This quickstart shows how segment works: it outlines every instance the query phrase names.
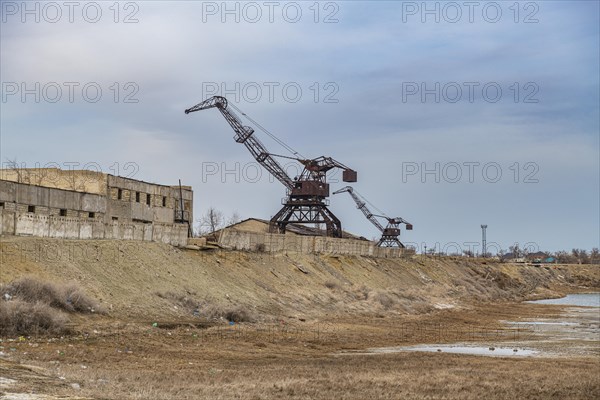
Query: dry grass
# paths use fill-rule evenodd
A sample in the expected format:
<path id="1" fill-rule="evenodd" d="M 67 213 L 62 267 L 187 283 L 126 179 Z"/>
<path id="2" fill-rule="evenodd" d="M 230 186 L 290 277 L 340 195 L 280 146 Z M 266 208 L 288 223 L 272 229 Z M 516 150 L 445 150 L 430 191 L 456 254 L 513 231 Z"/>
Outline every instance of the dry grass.
<path id="1" fill-rule="evenodd" d="M 328 280 L 324 282 L 324 286 L 327 288 L 332 290 L 337 289 L 339 288 L 339 284 L 336 282 L 332 280 Z"/>
<path id="2" fill-rule="evenodd" d="M 472 326 L 498 328 L 497 320 L 513 320 L 509 313 L 521 305 L 499 306 L 537 293 L 540 287 L 579 284 L 600 287 L 600 270 L 585 266 L 556 266 L 548 270 L 519 265 L 486 265 L 473 260 L 418 257 L 407 259 L 377 259 L 361 257 L 292 256 L 255 252 L 205 252 L 183 251 L 158 243 L 130 243 L 118 241 L 67 241 L 51 240 L 52 244 L 77 246 L 83 250 L 102 249 L 98 262 L 68 257 L 57 262 L 38 260 L 27 252 L 4 251 L 3 260 L 11 264 L 0 277 L 5 282 L 31 272 L 61 280 L 78 279 L 111 308 L 111 318 L 76 318 L 80 335 L 34 341 L 10 342 L 15 351 L 4 349 L 15 361 L 40 365 L 52 376 L 81 384 L 83 397 L 121 399 L 247 399 L 312 398 L 316 399 L 441 398 L 488 399 L 594 398 L 599 396 L 598 359 L 495 359 L 444 354 L 335 355 L 341 350 L 358 350 L 373 347 L 439 342 L 440 333 L 461 331 Z M 56 305 L 48 309 L 65 313 L 71 309 L 92 310 L 89 303 L 64 296 L 64 289 L 30 284 L 10 286 L 33 306 L 41 298 Z M 173 324 L 174 328 L 154 329 L 146 322 L 179 319 L 183 314 L 189 319 L 202 318 L 221 321 L 208 329 L 196 328 L 202 324 Z M 263 320 L 268 317 L 272 325 L 247 338 L 243 333 L 246 324 L 227 325 L 225 321 Z M 295 328 L 324 323 L 335 342 L 315 339 L 314 332 L 298 333 Z M 0 243 L 0 250 L 9 246 L 44 245 L 45 241 L 31 238 L 10 238 Z M 476 299 L 499 307 L 476 312 Z M 456 305 L 456 310 L 431 311 L 439 303 Z M 60 380 L 61 395 L 73 392 Z M 424 329 L 412 329 L 414 322 L 423 322 Z M 16 305 L 16 297 L 3 304 Z M 537 310 L 526 317 L 537 318 Z M 457 340 L 449 333 L 448 342 Z M 401 323 L 389 322 L 396 317 Z"/>
<path id="3" fill-rule="evenodd" d="M 372 300 L 380 304 L 385 310 L 392 308 L 396 303 L 394 299 L 391 296 L 384 292 L 378 291 L 380 292 L 375 292 L 373 296 L 372 295 Z"/>
<path id="4" fill-rule="evenodd" d="M 423 257 L 418 256 L 408 259 L 377 259 L 368 257 L 296 255 L 225 251 L 218 250 L 209 252 L 181 251 L 159 243 L 97 240 L 81 241 L 49 240 L 16 237 L 4 239 L 0 245 L 3 261 L 11 268 L 5 268 L 0 278 L 4 282 L 29 274 L 65 281 L 77 279 L 108 307 L 114 318 L 166 320 L 192 314 L 191 306 L 180 307 L 176 301 L 161 299 L 155 293 L 180 293 L 207 308 L 200 316 L 215 316 L 219 318 L 238 307 L 252 313 L 260 320 L 288 315 L 299 315 L 307 319 L 333 313 L 390 313 L 413 314 L 424 311 L 439 303 L 460 305 L 474 300 L 487 301 L 519 300 L 537 294 L 544 285 L 582 282 L 588 285 L 600 286 L 600 273 L 589 266 L 554 266 L 550 269 L 502 264 L 483 264 L 476 260 Z M 34 252 L 16 250 L 43 248 L 48 244 L 66 256 L 50 261 Z M 100 254 L 95 263 L 72 254 Z M 307 273 L 300 271 L 296 265 L 301 265 Z M 197 295 L 189 295 L 183 288 Z"/>
<path id="5" fill-rule="evenodd" d="M 69 321 L 67 317 L 61 312 L 43 303 L 39 302 L 32 303 L 19 300 L 12 300 L 10 301 L 0 300 L 0 336 L 36 335 L 43 334 L 65 334 L 70 331 L 67 325 Z"/>
<path id="6" fill-rule="evenodd" d="M 154 293 L 159 297 L 166 300 L 175 305 L 191 316 L 200 317 L 210 320 L 223 320 L 237 322 L 253 322 L 257 320 L 257 316 L 242 305 L 223 305 L 211 298 L 207 298 L 203 300 L 199 300 L 196 293 L 191 291 L 187 290 L 185 294 L 182 294 L 169 291 L 164 293 L 160 292 Z"/>
<path id="7" fill-rule="evenodd" d="M 525 399 L 596 399 L 600 394 L 600 379 L 597 373 L 600 363 L 597 356 L 583 356 L 576 353 L 557 358 L 499 358 L 437 353 L 433 354 L 411 353 L 365 355 L 339 354 L 368 348 L 420 343 L 454 343 L 457 339 L 452 333 L 460 329 L 471 332 L 471 327 L 484 330 L 472 340 L 498 346 L 515 339 L 512 334 L 490 337 L 489 333 L 502 326 L 499 320 L 524 320 L 555 315 L 556 309 L 528 304 L 482 306 L 464 311 L 446 310 L 426 315 L 409 315 L 380 318 L 351 315 L 318 321 L 305 321 L 287 318 L 275 325 L 253 324 L 218 325 L 204 329 L 188 326 L 154 329 L 145 324 L 127 323 L 115 324 L 113 320 L 97 321 L 79 329 L 88 333 L 86 338 L 68 337 L 63 340 L 16 341 L 11 343 L 11 362 L 41 366 L 60 385 L 43 387 L 42 393 L 123 400 L 146 399 L 182 400 L 203 398 L 214 399 L 271 400 L 285 398 L 325 400 L 334 399 L 484 399 L 492 400 Z M 552 345 L 542 339 L 533 346 L 557 346 L 564 349 L 564 342 L 559 340 Z M 379 301 L 377 292 L 372 292 L 364 303 Z M 390 290 L 385 295 L 400 302 L 401 298 Z M 74 392 L 70 389 L 69 383 L 78 383 L 82 389 Z M 420 293 L 409 292 L 410 297 L 418 301 Z M 2 375 L 11 378 L 10 371 L 3 370 Z"/>
<path id="8" fill-rule="evenodd" d="M 85 294 L 80 287 L 75 284 L 68 284 L 64 285 L 42 281 L 32 277 L 24 277 L 0 287 L 0 336 L 52 334 L 65 334 L 71 332 L 68 327 L 69 319 L 64 312 L 77 313 L 85 313 L 104 312 L 97 302 Z"/>
<path id="9" fill-rule="evenodd" d="M 40 357 L 44 362 L 61 361 L 55 373 L 81 385 L 80 396 L 128 400 L 139 399 L 189 400 L 198 398 L 243 400 L 292 398 L 321 400 L 338 399 L 461 399 L 472 400 L 484 398 L 491 400 L 534 399 L 594 399 L 600 397 L 600 380 L 597 374 L 600 362 L 597 358 L 529 358 L 515 359 L 442 354 L 405 353 L 370 355 L 336 355 L 340 348 L 382 345 L 386 332 L 377 333 L 379 327 L 385 326 L 381 320 L 362 320 L 334 342 L 311 339 L 309 334 L 265 342 L 260 336 L 233 336 L 229 338 L 217 334 L 208 339 L 193 336 L 197 331 L 180 328 L 167 332 L 161 330 L 121 332 L 111 340 L 94 340 L 90 351 L 90 344 L 80 342 L 56 343 L 33 349 L 22 344 L 29 353 L 28 358 Z M 58 356 L 55 350 L 67 348 L 64 356 Z M 58 394 L 69 394 L 64 390 Z"/>
<path id="10" fill-rule="evenodd" d="M 96 301 L 84 293 L 82 289 L 77 285 L 73 283 L 67 284 L 59 284 L 42 281 L 34 277 L 23 277 L 8 284 L 0 286 L 0 295 L 5 299 L 17 299 L 27 303 L 40 303 L 55 308 L 70 312 L 87 313 L 104 312 Z"/>

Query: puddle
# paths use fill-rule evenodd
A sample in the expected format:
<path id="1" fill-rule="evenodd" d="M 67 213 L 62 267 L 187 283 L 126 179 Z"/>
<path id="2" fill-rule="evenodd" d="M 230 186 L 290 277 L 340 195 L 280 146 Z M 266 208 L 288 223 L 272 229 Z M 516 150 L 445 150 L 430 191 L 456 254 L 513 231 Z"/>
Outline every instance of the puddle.
<path id="1" fill-rule="evenodd" d="M 477 346 L 449 345 L 428 345 L 406 346 L 375 348 L 368 349 L 357 353 L 342 353 L 345 354 L 361 355 L 378 354 L 389 354 L 409 351 L 416 352 L 429 352 L 472 355 L 492 356 L 501 357 L 523 357 L 540 355 L 540 351 L 530 349 L 507 347 L 491 347 Z"/>
<path id="2" fill-rule="evenodd" d="M 375 348 L 337 353 L 343 355 L 371 355 L 407 352 L 419 352 L 442 353 L 514 358 L 521 357 L 559 357 L 576 355 L 581 356 L 600 356 L 600 312 L 600 293 L 569 294 L 565 298 L 531 301 L 527 303 L 552 304 L 567 306 L 556 318 L 545 318 L 522 321 L 499 321 L 509 326 L 505 329 L 497 331 L 509 334 L 502 336 L 513 340 L 501 342 L 503 347 L 490 347 L 489 338 L 482 344 L 483 338 L 477 342 L 467 344 L 454 336 L 452 340 L 462 342 L 447 344 L 431 344 Z"/>
<path id="3" fill-rule="evenodd" d="M 480 355 L 491 356 L 531 356 L 539 354 L 539 351 L 529 349 L 515 348 L 502 348 L 478 346 L 466 346 L 442 345 L 438 346 L 432 345 L 426 345 L 422 346 L 415 346 L 402 348 L 403 351 L 412 351 L 435 352 L 458 354 Z"/>
<path id="4" fill-rule="evenodd" d="M 556 321 L 549 322 L 543 321 L 526 321 L 522 322 L 506 321 L 501 321 L 501 322 L 512 325 L 548 325 L 569 326 L 576 326 L 580 324 L 572 322 Z"/>
<path id="5" fill-rule="evenodd" d="M 582 293 L 578 294 L 570 294 L 562 298 L 554 299 L 549 299 L 530 301 L 525 302 L 527 303 L 538 304 L 561 305 L 579 306 L 586 307 L 600 307 L 600 293 Z"/>

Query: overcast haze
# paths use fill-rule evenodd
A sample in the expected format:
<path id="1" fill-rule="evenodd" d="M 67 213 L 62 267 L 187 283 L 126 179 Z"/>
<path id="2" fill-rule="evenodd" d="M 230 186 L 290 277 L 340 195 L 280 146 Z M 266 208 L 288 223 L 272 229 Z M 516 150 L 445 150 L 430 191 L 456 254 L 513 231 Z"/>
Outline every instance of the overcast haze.
<path id="1" fill-rule="evenodd" d="M 400 216 L 414 224 L 414 230 L 402 233 L 402 240 L 421 247 L 457 243 L 464 249 L 481 239 L 480 224 L 488 224 L 488 240 L 505 249 L 517 242 L 549 251 L 600 246 L 599 7 L 597 1 L 508 2 L 477 2 L 472 10 L 462 3 L 430 2 L 425 6 L 439 15 L 425 12 L 422 2 L 320 2 L 226 3 L 230 13 L 223 12 L 223 2 L 122 2 L 117 9 L 112 2 L 78 2 L 73 10 L 30 1 L 26 13 L 21 2 L 2 2 L 1 36 L 1 162 L 14 159 L 27 166 L 74 163 L 99 165 L 105 173 L 115 173 L 118 164 L 121 175 L 163 184 L 182 183 L 193 186 L 197 218 L 211 205 L 229 214 L 268 219 L 277 212 L 286 190 L 263 171 L 259 180 L 249 151 L 232 139 L 233 131 L 215 109 L 186 115 L 182 111 L 214 94 L 225 94 L 231 102 L 306 157 L 331 156 L 359 172 L 355 189 L 389 216 Z M 379 235 L 346 195 L 331 196 L 331 209 L 341 219 L 344 230 L 371 238 Z M 272 153 L 286 154 L 284 150 L 262 133 L 256 133 Z M 332 175 L 331 192 L 344 186 L 339 173 Z"/>

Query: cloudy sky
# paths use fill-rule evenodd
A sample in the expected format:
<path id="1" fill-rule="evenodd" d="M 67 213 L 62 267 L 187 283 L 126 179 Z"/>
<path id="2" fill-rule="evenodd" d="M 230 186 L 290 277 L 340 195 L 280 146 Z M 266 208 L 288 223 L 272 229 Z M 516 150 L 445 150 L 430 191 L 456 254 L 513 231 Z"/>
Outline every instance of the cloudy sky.
<path id="1" fill-rule="evenodd" d="M 599 6 L 597 1 L 477 2 L 238 2 L 162 1 L 49 3 L 2 1 L 1 46 L 1 162 L 16 159 L 25 166 L 74 165 L 163 184 L 176 184 L 178 179 L 194 188 L 196 216 L 211 206 L 246 217 L 269 218 L 279 210 L 284 187 L 258 168 L 245 148 L 232 140 L 233 132 L 216 109 L 185 115 L 182 110 L 219 93 L 305 157 L 331 156 L 359 172 L 355 189 L 389 216 L 400 216 L 414 224 L 414 230 L 402 234 L 405 242 L 450 250 L 474 247 L 481 237 L 480 224 L 488 224 L 488 241 L 503 249 L 514 244 L 547 250 L 598 247 L 600 226 L 599 103 Z M 346 194 L 331 197 L 331 207 L 348 231 L 371 238 L 378 234 Z M 256 132 L 270 151 L 277 154 L 290 154 L 262 132 Z M 340 172 L 330 176 L 332 191 L 342 187 Z M 283 160 L 293 176 L 296 164 Z"/>

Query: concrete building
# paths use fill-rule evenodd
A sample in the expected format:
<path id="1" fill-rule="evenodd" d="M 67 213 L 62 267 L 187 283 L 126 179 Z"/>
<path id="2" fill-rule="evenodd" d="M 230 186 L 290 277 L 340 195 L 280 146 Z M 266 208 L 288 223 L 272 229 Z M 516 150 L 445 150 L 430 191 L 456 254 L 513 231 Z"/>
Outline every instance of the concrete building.
<path id="1" fill-rule="evenodd" d="M 175 245 L 186 245 L 190 230 L 190 224 L 193 220 L 193 192 L 190 186 L 165 186 L 92 171 L 67 171 L 54 168 L 39 169 L 0 169 L 0 232 L 4 235 L 22 235 L 76 239 L 124 239 L 158 241 Z"/>
<path id="2" fill-rule="evenodd" d="M 249 218 L 242 221 L 230 225 L 211 234 L 204 235 L 217 238 L 223 229 L 233 229 L 240 231 L 259 233 L 269 233 L 270 225 L 270 221 L 257 218 Z M 306 225 L 290 223 L 286 228 L 285 236 L 286 235 L 317 236 L 325 236 L 326 232 Z M 360 240 L 366 241 L 367 239 L 363 237 L 359 237 L 345 231 L 342 231 L 342 238 Z"/>

